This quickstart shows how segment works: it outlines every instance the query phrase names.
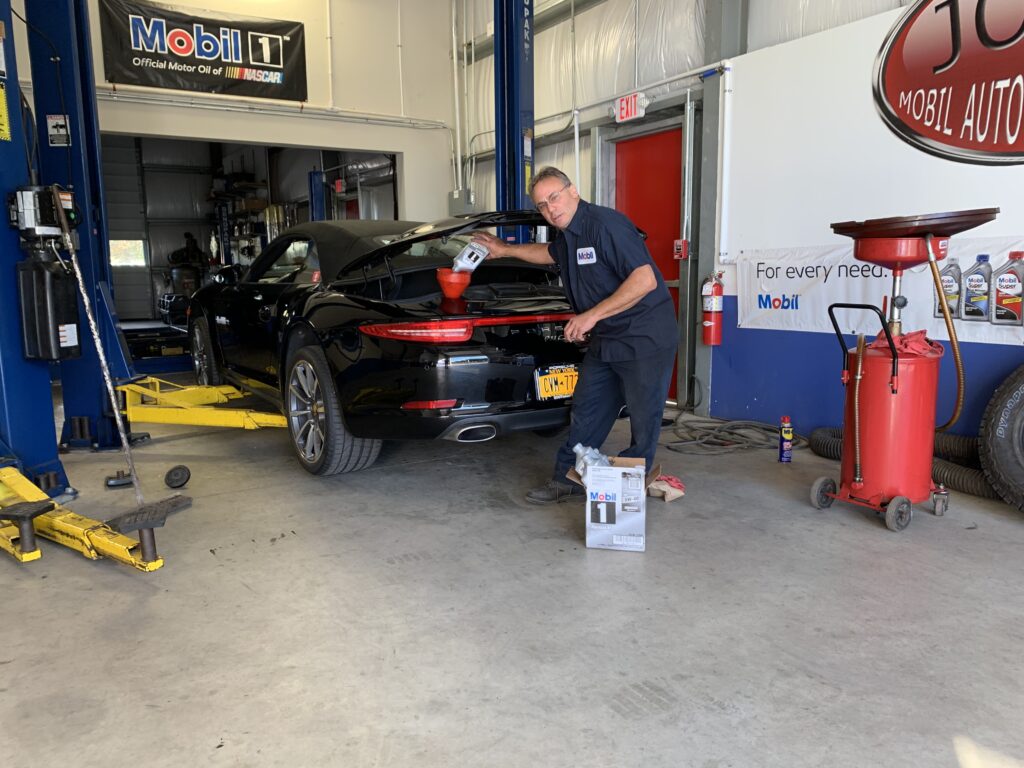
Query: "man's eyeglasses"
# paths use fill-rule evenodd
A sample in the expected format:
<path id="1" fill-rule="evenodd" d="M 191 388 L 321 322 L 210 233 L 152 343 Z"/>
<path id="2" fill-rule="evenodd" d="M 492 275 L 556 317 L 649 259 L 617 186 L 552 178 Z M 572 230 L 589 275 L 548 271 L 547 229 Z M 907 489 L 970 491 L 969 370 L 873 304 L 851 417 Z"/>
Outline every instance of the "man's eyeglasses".
<path id="1" fill-rule="evenodd" d="M 542 213 L 548 209 L 550 205 L 557 203 L 561 196 L 563 191 L 571 184 L 567 183 L 563 187 L 549 195 L 546 199 L 536 203 L 537 210 Z"/>

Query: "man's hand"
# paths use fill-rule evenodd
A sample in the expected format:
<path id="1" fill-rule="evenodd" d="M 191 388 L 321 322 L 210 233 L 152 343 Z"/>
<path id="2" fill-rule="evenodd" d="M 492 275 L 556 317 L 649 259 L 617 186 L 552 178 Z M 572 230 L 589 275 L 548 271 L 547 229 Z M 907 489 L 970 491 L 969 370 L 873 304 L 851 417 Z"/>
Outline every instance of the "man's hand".
<path id="1" fill-rule="evenodd" d="M 565 339 L 570 342 L 575 343 L 581 343 L 586 340 L 590 332 L 596 324 L 598 319 L 588 311 L 573 317 L 566 324 L 564 328 Z"/>
<path id="2" fill-rule="evenodd" d="M 473 242 L 479 243 L 488 249 L 488 259 L 501 258 L 504 257 L 500 252 L 508 245 L 499 238 L 485 231 L 474 231 L 472 238 Z"/>
<path id="3" fill-rule="evenodd" d="M 567 341 L 577 343 L 585 341 L 587 336 L 597 323 L 606 318 L 620 313 L 634 306 L 648 293 L 657 287 L 657 279 L 650 264 L 635 268 L 614 293 L 590 309 L 572 318 L 565 326 L 564 334 Z"/>
<path id="4" fill-rule="evenodd" d="M 554 264 L 553 260 L 549 253 L 547 244 L 539 243 L 511 244 L 485 231 L 475 231 L 472 236 L 472 240 L 485 246 L 488 250 L 488 259 L 503 258 L 515 258 L 535 264 Z"/>

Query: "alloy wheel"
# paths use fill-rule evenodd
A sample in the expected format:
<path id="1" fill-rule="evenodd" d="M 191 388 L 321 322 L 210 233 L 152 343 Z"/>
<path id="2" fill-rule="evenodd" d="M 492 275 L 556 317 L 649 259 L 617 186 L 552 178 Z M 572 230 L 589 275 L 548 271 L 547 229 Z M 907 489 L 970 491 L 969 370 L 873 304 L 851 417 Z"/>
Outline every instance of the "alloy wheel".
<path id="1" fill-rule="evenodd" d="M 192 334 L 192 357 L 194 372 L 197 382 L 201 385 L 210 385 L 209 366 L 209 362 L 210 350 L 205 335 L 202 330 L 198 325 L 193 325 Z"/>
<path id="2" fill-rule="evenodd" d="M 310 464 L 316 463 L 323 454 L 325 447 L 326 414 L 321 386 L 313 366 L 305 360 L 299 360 L 293 367 L 289 378 L 287 402 L 287 411 L 292 435 L 299 453 L 303 460 Z"/>

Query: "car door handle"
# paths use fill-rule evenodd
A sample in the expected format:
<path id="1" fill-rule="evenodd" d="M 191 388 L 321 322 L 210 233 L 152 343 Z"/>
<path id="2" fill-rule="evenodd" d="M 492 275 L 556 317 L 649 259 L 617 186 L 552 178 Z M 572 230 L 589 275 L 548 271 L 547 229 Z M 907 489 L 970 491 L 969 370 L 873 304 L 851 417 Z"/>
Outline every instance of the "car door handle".
<path id="1" fill-rule="evenodd" d="M 263 298 L 262 294 L 256 294 L 252 297 L 254 301 L 261 301 Z"/>
<path id="2" fill-rule="evenodd" d="M 261 322 L 265 322 L 270 320 L 272 316 L 272 307 L 269 305 L 264 305 L 259 308 L 258 313 L 258 317 Z"/>

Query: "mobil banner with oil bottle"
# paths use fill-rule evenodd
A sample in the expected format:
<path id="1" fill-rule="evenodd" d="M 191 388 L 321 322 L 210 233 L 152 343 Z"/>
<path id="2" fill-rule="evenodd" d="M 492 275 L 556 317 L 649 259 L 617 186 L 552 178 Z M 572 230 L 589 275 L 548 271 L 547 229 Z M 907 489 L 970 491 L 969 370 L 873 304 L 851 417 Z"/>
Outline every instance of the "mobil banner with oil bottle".
<path id="1" fill-rule="evenodd" d="M 892 273 L 881 265 L 855 260 L 850 244 L 831 246 L 746 251 L 738 256 L 736 267 L 738 322 L 740 328 L 831 332 L 826 308 L 836 302 L 880 304 L 890 294 Z M 943 242 L 944 258 L 939 261 L 944 294 L 961 341 L 1008 345 L 1024 343 L 1024 315 L 1020 299 L 1024 282 L 1024 237 L 975 238 L 959 237 Z M 906 326 L 925 330 L 930 338 L 949 340 L 927 263 L 907 269 L 901 292 L 908 302 L 903 316 Z M 843 331 L 875 334 L 871 318 L 849 317 L 842 320 L 853 325 Z"/>

